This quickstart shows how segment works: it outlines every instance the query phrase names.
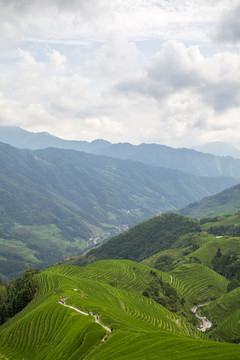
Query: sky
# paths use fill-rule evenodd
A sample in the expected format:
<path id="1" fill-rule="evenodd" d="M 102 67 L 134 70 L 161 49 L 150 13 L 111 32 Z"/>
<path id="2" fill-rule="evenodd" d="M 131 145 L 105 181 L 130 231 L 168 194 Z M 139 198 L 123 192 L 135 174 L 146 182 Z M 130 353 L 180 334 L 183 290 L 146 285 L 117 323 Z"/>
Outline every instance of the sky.
<path id="1" fill-rule="evenodd" d="M 239 147 L 240 139 L 240 0 L 50 0 L 0 0 L 0 125 L 17 126 L 33 132 L 44 131 L 65 139 L 84 140 L 104 139 L 112 142 L 155 143 L 176 147 L 191 147 L 213 141 L 222 141 Z"/>

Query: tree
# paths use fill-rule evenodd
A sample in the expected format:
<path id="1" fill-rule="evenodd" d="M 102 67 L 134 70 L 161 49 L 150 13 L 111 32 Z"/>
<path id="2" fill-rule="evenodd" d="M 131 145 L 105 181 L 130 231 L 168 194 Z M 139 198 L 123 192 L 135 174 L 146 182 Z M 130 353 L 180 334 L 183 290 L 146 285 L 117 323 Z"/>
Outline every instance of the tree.
<path id="1" fill-rule="evenodd" d="M 235 278 L 231 279 L 227 287 L 227 292 L 229 292 L 235 289 L 236 288 L 240 287 L 240 281 Z"/>

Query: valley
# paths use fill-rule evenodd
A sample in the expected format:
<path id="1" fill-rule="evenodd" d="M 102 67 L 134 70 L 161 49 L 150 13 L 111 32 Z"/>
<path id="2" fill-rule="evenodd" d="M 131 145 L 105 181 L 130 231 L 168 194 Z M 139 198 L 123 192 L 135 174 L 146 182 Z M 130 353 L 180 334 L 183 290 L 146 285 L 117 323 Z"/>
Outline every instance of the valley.
<path id="1" fill-rule="evenodd" d="M 238 195 L 239 191 L 238 178 L 221 176 L 216 177 L 195 175 L 155 164 L 150 166 L 141 161 L 117 159 L 112 156 L 97 155 L 75 150 L 51 148 L 36 150 L 22 150 L 0 143 L 0 193 L 1 197 L 0 242 L 0 358 L 9 360 L 78 359 L 136 359 L 157 360 L 160 356 L 167 359 L 235 360 L 239 358 L 240 323 L 239 300 L 240 278 L 240 219 Z M 99 150 L 98 146 L 122 149 L 120 145 L 100 142 L 94 143 L 95 151 Z M 131 149 L 132 155 L 141 154 L 145 146 Z M 129 151 L 129 146 L 124 144 L 125 151 Z M 81 144 L 90 147 L 94 144 Z M 179 156 L 185 152 L 181 149 Z"/>
<path id="2" fill-rule="evenodd" d="M 37 150 L 20 150 L 5 144 L 0 144 L 0 194 L 1 198 L 0 209 L 0 275 L 5 281 L 22 274 L 28 267 L 33 266 L 39 269 L 43 269 L 65 258 L 79 255 L 93 246 L 99 245 L 108 238 L 136 224 L 157 214 L 179 208 L 201 198 L 218 192 L 227 187 L 237 183 L 237 179 L 229 177 L 204 177 L 186 174 L 177 170 L 150 166 L 136 161 L 115 159 L 111 157 L 95 155 L 77 151 L 52 148 Z"/>
<path id="3" fill-rule="evenodd" d="M 219 247 L 223 256 L 234 251 L 239 257 L 240 251 L 240 238 L 229 236 L 217 237 L 206 232 L 207 222 L 200 225 L 196 220 L 188 219 L 176 214 L 166 214 L 144 222 L 112 239 L 117 242 L 122 238 L 121 249 L 132 237 L 133 245 L 143 254 L 145 240 L 141 243 L 135 243 L 132 234 L 142 233 L 142 239 L 150 236 L 153 244 L 159 244 L 161 250 L 157 252 L 155 246 L 152 255 L 146 256 L 143 260 L 136 254 L 136 261 L 119 259 L 99 260 L 96 256 L 103 246 L 106 254 L 109 250 L 114 258 L 111 240 L 95 250 L 95 259 L 90 252 L 89 258 L 93 262 L 85 266 L 71 265 L 79 260 L 75 258 L 66 261 L 62 264 L 51 267 L 34 276 L 39 284 L 34 299 L 18 314 L 0 327 L 0 352 L 8 359 L 57 359 L 60 355 L 62 359 L 112 359 L 139 359 L 139 356 L 151 360 L 158 359 L 160 353 L 164 358 L 179 359 L 192 359 L 193 355 L 198 359 L 239 359 L 239 345 L 235 343 L 240 336 L 239 319 L 239 287 L 229 290 L 230 280 L 213 270 L 211 265 Z M 225 216 L 218 221 L 240 224 L 240 215 Z M 174 240 L 165 244 L 166 235 Z M 116 255 L 120 251 L 116 247 Z"/>

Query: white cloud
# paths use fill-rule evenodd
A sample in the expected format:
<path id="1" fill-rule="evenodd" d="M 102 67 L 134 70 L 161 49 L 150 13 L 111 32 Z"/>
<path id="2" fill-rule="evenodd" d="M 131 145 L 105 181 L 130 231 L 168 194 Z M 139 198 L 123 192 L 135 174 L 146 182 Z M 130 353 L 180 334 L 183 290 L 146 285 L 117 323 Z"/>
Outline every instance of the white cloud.
<path id="1" fill-rule="evenodd" d="M 213 34 L 213 39 L 218 42 L 220 43 L 229 44 L 239 44 L 240 42 L 240 5 L 239 0 L 238 1 L 230 2 L 229 6 L 222 14 L 220 18 L 215 27 Z"/>
<path id="2" fill-rule="evenodd" d="M 126 36 L 123 32 L 114 32 L 109 36 L 108 41 L 97 50 L 95 55 L 95 59 L 90 61 L 85 64 L 85 68 L 89 71 L 99 76 L 106 77 L 120 77 L 124 74 L 128 73 L 136 67 L 138 56 L 138 51 L 136 46 L 134 42 L 129 42 Z"/>
<path id="3" fill-rule="evenodd" d="M 236 106 L 240 106 L 240 55 L 227 52 L 217 54 L 209 58 L 203 57 L 197 46 L 191 46 L 187 48 L 182 43 L 173 42 L 169 42 L 163 45 L 162 51 L 155 56 L 146 68 L 145 74 L 138 78 L 134 77 L 119 84 L 116 88 L 118 91 L 128 93 L 137 93 L 155 98 L 161 103 L 167 97 L 189 88 L 192 94 L 197 94 L 202 101 L 211 106 L 217 111 L 221 111 Z"/>
<path id="4" fill-rule="evenodd" d="M 174 138 L 175 144 L 194 142 L 197 138 L 201 139 L 205 136 L 213 139 L 222 137 L 225 141 L 227 133 L 229 141 L 237 140 L 240 129 L 240 125 L 235 122 L 240 109 L 240 54 L 234 54 L 227 52 L 219 53 L 210 57 L 204 57 L 196 46 L 185 47 L 182 43 L 168 42 L 163 46 L 162 51 L 155 55 L 143 73 L 137 73 L 114 87 L 113 93 L 120 96 L 131 99 L 138 99 L 139 110 L 144 99 L 149 99 L 149 112 L 151 120 L 147 120 L 148 127 L 155 130 L 150 135 L 154 141 L 169 141 Z M 153 113 L 158 114 L 158 121 Z M 147 110 L 143 112 L 147 116 Z"/>
<path id="5" fill-rule="evenodd" d="M 101 132 L 108 135 L 111 134 L 116 135 L 114 134 L 121 135 L 127 135 L 127 129 L 122 123 L 115 121 L 114 121 L 109 118 L 105 116 L 106 117 L 98 118 L 89 118 L 85 120 L 85 124 L 88 126 L 89 130 L 93 131 L 94 133 L 98 134 Z"/>
<path id="6" fill-rule="evenodd" d="M 124 31 L 130 40 L 148 39 L 153 37 L 165 40 L 171 39 L 203 41 L 208 41 L 205 30 L 216 18 L 230 1 L 224 0 L 214 0 L 210 1 L 186 0 L 182 1 L 174 0 L 100 0 L 67 0 L 41 0 L 0 0 L 0 26 L 2 47 L 19 43 L 22 39 L 29 40 L 35 39 L 62 42 L 84 39 L 91 40 L 106 41 L 111 33 Z"/>
<path id="7" fill-rule="evenodd" d="M 60 137 L 90 140 L 97 138 L 105 138 L 110 141 L 149 142 L 167 143 L 171 145 L 192 145 L 196 141 L 230 139 L 237 142 L 237 137 L 240 130 L 238 123 L 240 100 L 240 56 L 233 48 L 221 49 L 212 46 L 209 34 L 222 13 L 227 15 L 218 22 L 215 38 L 226 43 L 237 44 L 239 27 L 237 2 L 230 0 L 182 0 L 113 0 L 68 0 L 39 1 L 35 0 L 0 0 L 0 50 L 2 54 L 0 61 L 0 101 L 1 123 L 18 125 L 33 131 L 48 131 Z M 228 35 L 223 33 L 224 27 L 229 30 Z"/>

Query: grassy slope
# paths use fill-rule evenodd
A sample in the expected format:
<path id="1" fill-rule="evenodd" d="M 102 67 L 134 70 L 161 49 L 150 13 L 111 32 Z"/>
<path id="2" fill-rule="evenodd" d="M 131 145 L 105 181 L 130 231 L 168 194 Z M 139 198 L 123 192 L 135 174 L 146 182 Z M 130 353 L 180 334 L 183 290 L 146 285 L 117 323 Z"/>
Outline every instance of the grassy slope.
<path id="1" fill-rule="evenodd" d="M 218 297 L 226 292 L 228 282 L 225 278 L 214 271 L 205 266 L 201 264 L 196 264 L 184 264 L 174 269 L 171 273 L 174 275 L 173 280 L 173 285 L 185 300 L 189 303 L 202 303 Z"/>
<path id="2" fill-rule="evenodd" d="M 59 266 L 51 268 L 39 275 L 39 289 L 36 298 L 20 313 L 0 328 L 0 352 L 11 359 L 65 359 L 77 360 L 81 358 L 88 359 L 159 359 L 159 356 L 168 359 L 214 359 L 231 360 L 238 359 L 239 351 L 238 346 L 229 344 L 221 344 L 199 339 L 193 339 L 186 335 L 203 336 L 189 329 L 185 324 L 185 320 L 139 294 L 145 286 L 149 279 L 149 268 L 132 262 L 115 260 L 116 261 L 102 261 L 83 268 L 72 266 Z M 100 321 L 105 325 L 115 328 L 106 342 L 100 342 L 106 333 L 102 327 L 94 322 L 92 316 L 85 316 L 62 306 L 58 302 L 59 296 L 68 297 L 67 302 L 85 311 L 91 310 L 100 317 Z M 164 274 L 165 280 L 170 278 L 169 274 Z M 115 287 L 109 284 L 115 280 Z"/>
<path id="3" fill-rule="evenodd" d="M 211 337 L 215 339 L 226 341 L 233 341 L 235 337 L 235 339 L 240 339 L 240 288 L 237 288 L 222 296 L 218 299 L 211 303 L 203 309 L 205 315 L 209 317 L 213 322 L 216 327 L 211 333 Z"/>
<path id="4" fill-rule="evenodd" d="M 200 219 L 206 217 L 219 215 L 224 214 L 233 214 L 239 209 L 240 195 L 240 185 L 236 185 L 232 187 L 221 192 L 217 194 L 203 199 L 197 202 L 191 204 L 184 208 L 179 210 L 180 214 L 191 217 Z"/>
<path id="5" fill-rule="evenodd" d="M 225 236 L 221 238 L 216 238 L 215 236 L 211 236 L 210 238 L 209 236 L 209 241 L 193 253 L 191 255 L 195 256 L 201 260 L 204 265 L 210 266 L 213 258 L 216 254 L 218 248 L 221 248 L 222 253 L 224 254 L 231 250 L 235 252 L 240 253 L 240 238 L 232 237 Z"/>
<path id="6" fill-rule="evenodd" d="M 147 266 L 154 267 L 155 263 L 159 256 L 163 255 L 167 255 L 173 258 L 173 259 L 182 257 L 183 251 L 186 249 L 184 248 L 172 248 L 174 249 L 169 249 L 161 251 L 147 258 L 140 262 L 142 263 L 142 264 Z"/>
<path id="7" fill-rule="evenodd" d="M 235 226 L 240 224 L 240 214 L 238 213 L 234 214 L 230 216 L 228 215 L 218 216 L 216 217 L 216 221 L 208 222 L 207 222 L 202 225 L 202 228 L 207 230 L 208 229 L 212 226 L 218 226 L 222 225 L 224 226 L 231 225 L 235 225 Z M 215 218 L 214 219 L 215 221 Z"/>
<path id="8" fill-rule="evenodd" d="M 208 233 L 204 231 L 198 234 L 200 240 L 196 242 L 199 246 L 199 248 L 193 252 L 191 252 L 187 255 L 184 255 L 184 252 L 190 248 L 188 246 L 184 247 L 179 247 L 175 248 L 175 244 L 173 244 L 173 248 L 168 249 L 157 253 L 143 260 L 141 263 L 145 265 L 153 267 L 157 259 L 161 255 L 168 255 L 173 258 L 175 266 L 189 262 L 191 257 L 195 257 L 199 259 L 203 265 L 211 267 L 211 263 L 213 258 L 216 254 L 219 247 L 224 255 L 226 253 L 230 250 L 240 254 L 240 238 L 236 237 L 228 236 L 217 237 Z M 216 223 L 207 223 L 201 226 L 205 229 L 216 224 L 219 225 L 230 224 L 237 221 L 235 214 L 233 217 L 221 218 L 224 222 L 220 221 Z M 236 224 L 240 224 L 240 216 L 238 215 L 238 221 Z"/>
<path id="9" fill-rule="evenodd" d="M 61 230 L 54 224 L 50 224 L 46 225 L 31 226 L 23 225 L 14 225 L 12 228 L 13 237 L 9 236 L 8 238 L 0 237 L 0 245 L 1 249 L 0 256 L 0 277 L 7 282 L 11 278 L 19 276 L 27 267 L 33 266 L 36 268 L 42 268 L 47 267 L 63 258 L 65 256 L 71 256 L 72 254 L 81 253 L 86 247 L 86 241 L 80 238 L 76 238 L 72 241 L 70 241 L 61 235 Z"/>

